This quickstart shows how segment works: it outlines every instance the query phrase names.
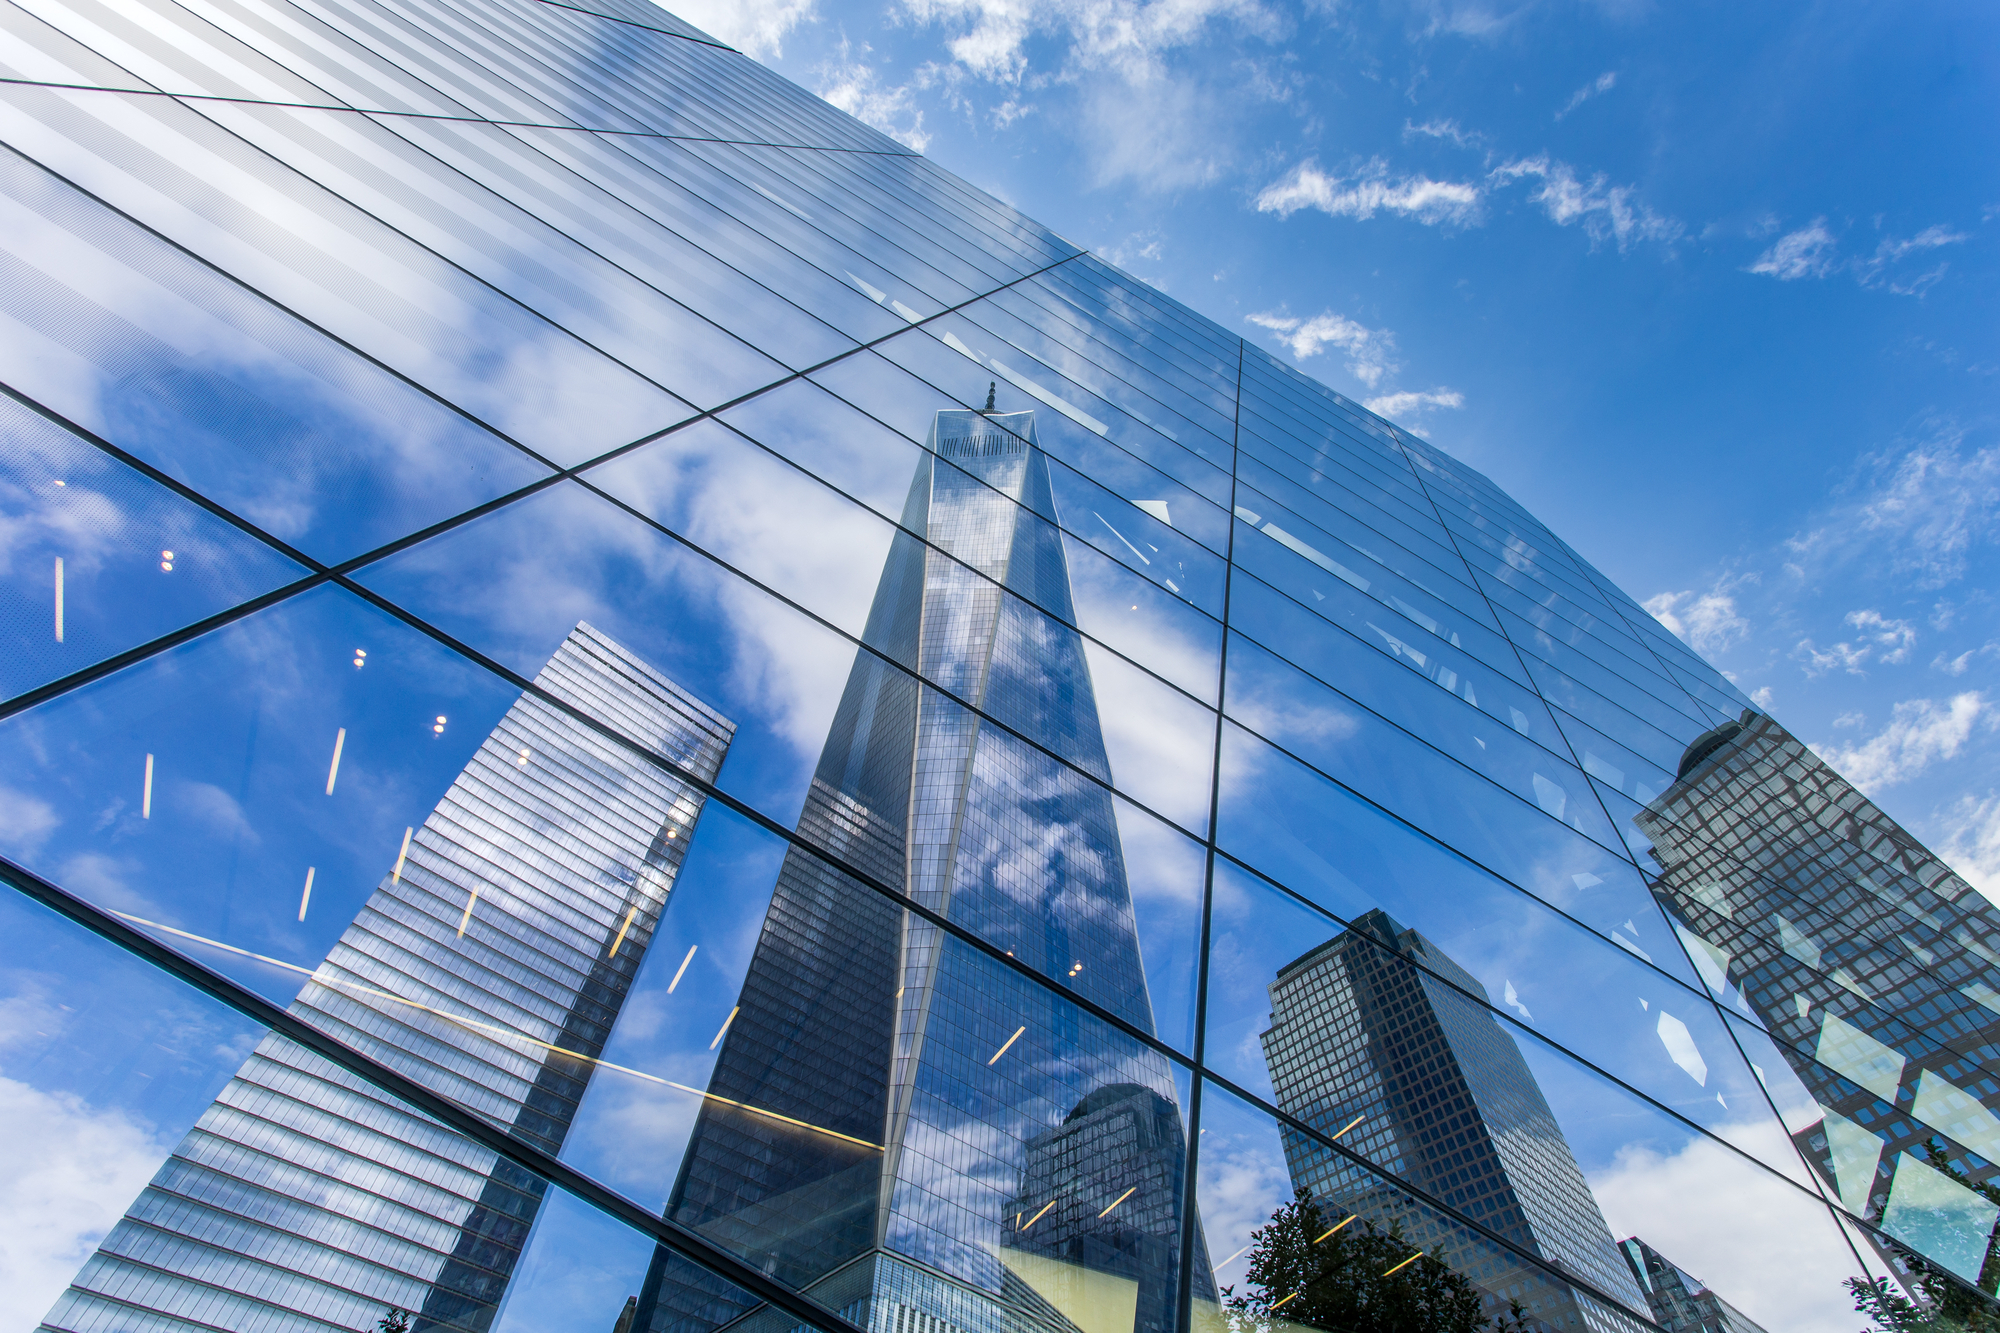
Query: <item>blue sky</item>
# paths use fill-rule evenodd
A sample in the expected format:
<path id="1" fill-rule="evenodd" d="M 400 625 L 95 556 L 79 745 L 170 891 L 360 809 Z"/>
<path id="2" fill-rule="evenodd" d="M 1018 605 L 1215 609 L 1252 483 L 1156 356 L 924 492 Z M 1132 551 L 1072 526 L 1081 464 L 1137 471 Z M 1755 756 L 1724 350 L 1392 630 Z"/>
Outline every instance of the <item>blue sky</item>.
<path id="1" fill-rule="evenodd" d="M 1994 428 L 2000 192 L 1995 18 L 1976 5 L 1286 4 L 1260 0 L 699 0 L 676 11 L 1053 227 L 1483 469 L 1981 885 L 2000 884 L 2000 743 L 1994 727 L 2000 633 L 1991 592 L 2000 461 Z"/>

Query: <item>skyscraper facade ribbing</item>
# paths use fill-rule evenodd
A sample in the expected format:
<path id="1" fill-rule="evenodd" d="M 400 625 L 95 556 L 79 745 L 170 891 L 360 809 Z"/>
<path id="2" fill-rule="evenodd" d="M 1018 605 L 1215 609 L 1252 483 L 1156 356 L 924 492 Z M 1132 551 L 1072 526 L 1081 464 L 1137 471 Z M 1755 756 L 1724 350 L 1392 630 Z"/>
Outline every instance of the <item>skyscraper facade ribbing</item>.
<path id="1" fill-rule="evenodd" d="M 524 694 L 489 735 L 295 1000 L 292 1010 L 392 1068 L 439 1080 L 462 1102 L 551 1154 L 559 1151 L 669 899 L 704 802 L 701 793 L 645 758 L 622 749 L 549 700 L 618 719 L 655 754 L 712 779 L 728 748 L 733 725 L 587 624 L 578 624 L 535 679 L 548 698 Z M 546 1183 L 426 1122 L 321 1056 L 275 1034 L 265 1039 L 170 1157 L 42 1324 L 45 1330 L 207 1327 L 284 1330 L 366 1327 L 386 1306 L 412 1311 L 415 1329 L 489 1329 L 545 1195 Z"/>
<path id="2" fill-rule="evenodd" d="M 1985 1283 L 2000 1132 L 2000 916 L 1489 478 L 645 0 L 246 0 L 193 4 L 0 0 L 0 600 L 9 633 L 0 672 L 0 1088 L 63 1203 L 18 1209 L 0 1251 L 44 1256 L 0 1300 L 78 1333 L 353 1332 L 375 1327 L 647 1333 L 1184 1333 L 1211 1326 L 1295 1182 L 1404 1230 L 1502 1306 L 1531 1296 L 1545 1325 L 1628 1326 L 1650 1310 L 1607 1237 L 1638 1234 L 1699 1269 L 1758 1323 L 1850 1318 L 1849 1278 Z M 1716 1241 L 1740 1196 L 1762 1230 Z"/>

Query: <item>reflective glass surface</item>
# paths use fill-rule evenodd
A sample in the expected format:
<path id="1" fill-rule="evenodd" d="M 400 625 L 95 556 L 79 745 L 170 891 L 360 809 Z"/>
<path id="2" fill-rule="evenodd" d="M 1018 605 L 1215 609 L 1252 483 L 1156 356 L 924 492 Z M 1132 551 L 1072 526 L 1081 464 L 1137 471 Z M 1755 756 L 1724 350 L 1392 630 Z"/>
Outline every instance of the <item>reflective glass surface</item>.
<path id="1" fill-rule="evenodd" d="M 5 1313 L 52 1331 L 398 1329 L 670 1333 L 1182 1333 L 1355 1325 L 1357 1301 L 1427 1291 L 1468 1328 L 1635 1331 L 1723 1300 L 1738 1331 L 1849 1312 L 1848 1278 L 1977 1288 L 2000 1210 L 2000 914 L 1488 479 L 641 0 L 0 0 L 0 614 L 0 1103 L 46 1164 L 8 1177 Z M 1721 1236 L 1769 1281 L 1690 1285 L 1675 1256 Z"/>

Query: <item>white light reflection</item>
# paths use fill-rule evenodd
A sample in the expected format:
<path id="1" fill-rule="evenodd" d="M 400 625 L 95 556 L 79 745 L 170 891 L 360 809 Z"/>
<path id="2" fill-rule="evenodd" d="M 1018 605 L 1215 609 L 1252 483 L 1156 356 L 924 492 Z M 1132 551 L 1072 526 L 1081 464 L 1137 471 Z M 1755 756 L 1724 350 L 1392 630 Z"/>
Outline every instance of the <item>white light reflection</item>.
<path id="1" fill-rule="evenodd" d="M 65 634 L 65 610 L 64 563 L 62 557 L 56 557 L 54 561 L 54 636 L 56 642 L 63 643 Z"/>
<path id="2" fill-rule="evenodd" d="M 405 863 L 413 833 L 413 827 L 407 826 L 391 877 L 392 883 L 399 883 L 401 873 Z"/>
<path id="3" fill-rule="evenodd" d="M 334 792 L 344 746 L 345 728 L 338 728 L 327 780 L 324 793 L 330 797 Z"/>
<path id="4" fill-rule="evenodd" d="M 713 1051 L 723 1038 L 739 1011 L 740 1005 L 732 1008 L 718 1032 L 707 1048 Z"/>
<path id="5" fill-rule="evenodd" d="M 679 983 L 696 953 L 698 946 L 691 946 L 674 976 L 667 989 L 668 994 L 672 993 Z"/>
<path id="6" fill-rule="evenodd" d="M 442 736 L 447 721 L 446 717 L 442 715 L 438 715 L 432 728 L 434 736 Z"/>
<path id="7" fill-rule="evenodd" d="M 154 770 L 154 754 L 148 753 L 145 757 L 143 790 L 142 797 L 142 818 L 149 819 L 152 800 L 152 794 Z"/>
<path id="8" fill-rule="evenodd" d="M 301 923 L 306 919 L 315 873 L 315 867 L 309 866 L 306 877 L 298 911 L 298 919 Z"/>
<path id="9" fill-rule="evenodd" d="M 161 555 L 161 569 L 167 572 L 171 572 L 173 568 L 174 553 L 170 550 L 162 550 Z"/>
<path id="10" fill-rule="evenodd" d="M 365 665 L 365 661 L 367 654 L 365 649 L 357 647 L 354 651 L 353 665 L 356 669 L 360 669 Z"/>

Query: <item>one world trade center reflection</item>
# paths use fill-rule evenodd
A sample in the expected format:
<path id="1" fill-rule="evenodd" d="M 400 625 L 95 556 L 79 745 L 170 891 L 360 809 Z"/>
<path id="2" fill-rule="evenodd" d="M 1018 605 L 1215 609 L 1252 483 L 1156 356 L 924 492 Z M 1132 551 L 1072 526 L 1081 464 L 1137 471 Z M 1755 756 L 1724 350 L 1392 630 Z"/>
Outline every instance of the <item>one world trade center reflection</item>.
<path id="1" fill-rule="evenodd" d="M 1068 1004 L 1062 986 L 1151 1034 L 1153 1016 L 1108 781 L 1108 763 L 1033 413 L 938 412 L 798 826 L 802 838 L 875 882 L 872 887 L 795 845 L 788 853 L 666 1214 L 877 1333 L 1050 1329 L 1110 1333 L 1168 1333 L 1175 1326 L 1187 1143 L 1168 1062 Z M 794 1322 L 660 1250 L 647 1277 L 634 1322 L 651 1333 L 701 1333 L 728 1324 L 784 1330 Z M 972 931 L 1057 984 L 1035 985 L 906 908 L 912 902 Z M 1193 1296 L 1214 1300 L 1212 1273 L 1198 1250 Z M 758 1107 L 821 1128 L 811 1131 L 739 1107 Z"/>

